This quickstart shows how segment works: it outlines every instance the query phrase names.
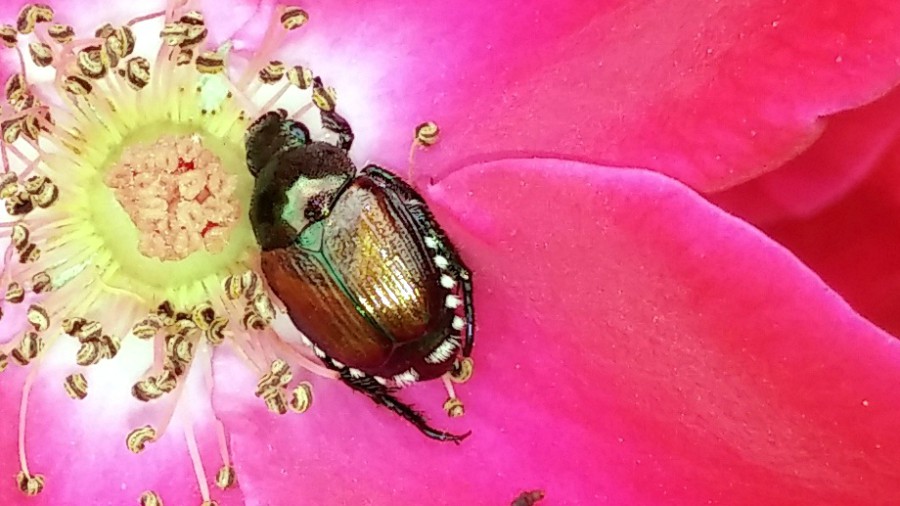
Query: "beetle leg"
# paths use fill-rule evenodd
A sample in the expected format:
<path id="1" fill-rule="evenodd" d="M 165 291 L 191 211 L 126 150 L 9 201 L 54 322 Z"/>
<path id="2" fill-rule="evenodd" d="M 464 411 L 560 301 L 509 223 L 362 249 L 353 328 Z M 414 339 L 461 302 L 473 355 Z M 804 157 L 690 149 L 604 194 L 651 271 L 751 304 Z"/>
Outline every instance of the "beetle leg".
<path id="1" fill-rule="evenodd" d="M 377 404 L 384 406 L 414 425 L 418 430 L 428 437 L 440 441 L 447 441 L 458 444 L 472 433 L 470 432 L 461 435 L 457 435 L 435 429 L 428 424 L 423 415 L 391 394 L 386 386 L 382 385 L 369 376 L 353 377 L 347 368 L 339 368 L 340 379 L 356 391 L 364 394 Z M 335 367 L 333 363 L 327 361 L 331 367 Z"/>
<path id="2" fill-rule="evenodd" d="M 337 147 L 345 151 L 349 151 L 355 138 L 355 136 L 348 121 L 334 110 L 327 111 L 321 109 L 321 117 L 323 128 L 336 133 L 338 137 Z"/>

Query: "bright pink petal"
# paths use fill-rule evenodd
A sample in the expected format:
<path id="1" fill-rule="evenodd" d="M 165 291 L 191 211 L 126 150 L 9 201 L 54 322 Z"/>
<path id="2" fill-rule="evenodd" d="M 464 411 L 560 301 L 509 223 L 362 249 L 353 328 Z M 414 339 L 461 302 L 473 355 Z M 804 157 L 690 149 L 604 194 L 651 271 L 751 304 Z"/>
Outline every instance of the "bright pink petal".
<path id="1" fill-rule="evenodd" d="M 434 120 L 442 129 L 440 144 L 418 154 L 416 172 L 423 180 L 439 178 L 465 164 L 511 156 L 544 155 L 651 168 L 674 176 L 702 190 L 716 190 L 739 183 L 780 165 L 816 139 L 822 127 L 818 118 L 871 101 L 899 81 L 900 69 L 896 56 L 900 50 L 900 4 L 891 0 L 807 0 L 801 1 L 761 0 L 738 3 L 656 0 L 648 2 L 551 2 L 546 0 L 458 1 L 339 0 L 303 3 L 311 18 L 280 54 L 282 60 L 308 59 L 313 70 L 338 90 L 338 109 L 348 117 L 358 136 L 354 153 L 358 161 L 373 161 L 404 172 L 415 125 Z M 252 49 L 261 28 L 250 26 L 237 46 Z M 263 25 L 269 16 L 261 14 L 255 18 Z"/>
<path id="2" fill-rule="evenodd" d="M 900 291 L 900 265 L 895 254 L 900 248 L 900 157 L 900 145 L 894 144 L 890 152 L 883 158 L 875 171 L 847 196 L 830 207 L 807 219 L 785 220 L 765 225 L 764 231 L 791 250 L 816 272 L 862 314 L 894 335 L 900 335 L 900 312 L 898 308 L 898 295 Z"/>
<path id="3" fill-rule="evenodd" d="M 436 425 L 474 434 L 459 447 L 426 440 L 407 424 L 336 383 L 317 381 L 315 404 L 307 414 L 278 418 L 264 414 L 263 407 L 232 406 L 227 410 L 242 487 L 269 506 L 317 504 L 506 505 L 523 490 L 545 489 L 548 504 L 630 504 L 829 505 L 888 505 L 900 495 L 900 392 L 900 352 L 894 340 L 863 320 L 792 256 L 755 230 L 711 206 L 681 185 L 647 171 L 607 169 L 567 162 L 534 160 L 498 162 L 461 169 L 428 191 L 435 213 L 457 242 L 475 275 L 478 328 L 473 381 L 457 389 L 469 410 L 459 422 L 440 417 L 441 386 L 434 381 L 402 392 L 430 413 Z M 253 387 L 254 377 L 229 374 L 229 387 L 239 392 Z"/>
<path id="4" fill-rule="evenodd" d="M 866 106 L 829 117 L 823 135 L 806 151 L 777 170 L 738 186 L 712 196 L 714 203 L 755 224 L 769 223 L 783 219 L 803 219 L 808 218 L 845 196 L 875 168 L 900 136 L 900 89 L 895 89 L 888 95 Z"/>
<path id="5" fill-rule="evenodd" d="M 16 488 L 15 477 L 20 469 L 17 444 L 20 398 L 28 370 L 12 365 L 0 377 L 0 500 L 2 505 L 54 506 L 79 504 L 105 506 L 136 505 L 144 491 L 155 490 L 167 505 L 199 505 L 202 501 L 183 430 L 184 424 L 176 420 L 158 441 L 148 444 L 145 451 L 136 456 L 126 448 L 126 436 L 132 429 L 147 424 L 159 427 L 162 400 L 148 405 L 131 398 L 130 387 L 144 369 L 129 369 L 127 361 L 120 358 L 88 369 L 88 395 L 84 400 L 74 401 L 67 396 L 63 387 L 65 375 L 73 372 L 71 351 L 62 354 L 55 347 L 40 370 L 29 398 L 26 428 L 27 462 L 31 473 L 45 475 L 45 488 L 37 497 L 27 498 Z M 211 484 L 221 463 L 215 433 L 207 417 L 200 417 L 194 427 L 208 480 Z M 222 491 L 210 485 L 213 497 L 220 506 L 236 506 L 246 504 L 239 488 Z M 188 397 L 183 402 L 190 406 L 178 408 L 201 412 L 202 404 Z M 124 346 L 120 355 L 130 353 L 131 341 Z"/>

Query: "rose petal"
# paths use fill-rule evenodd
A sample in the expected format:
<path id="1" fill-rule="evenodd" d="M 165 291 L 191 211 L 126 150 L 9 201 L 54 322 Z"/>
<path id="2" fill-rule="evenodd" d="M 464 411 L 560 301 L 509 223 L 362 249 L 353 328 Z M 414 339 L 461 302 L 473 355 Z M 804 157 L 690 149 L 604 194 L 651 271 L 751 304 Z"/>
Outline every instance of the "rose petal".
<path id="1" fill-rule="evenodd" d="M 127 449 L 125 441 L 129 431 L 146 424 L 157 426 L 163 409 L 162 400 L 147 404 L 141 403 L 131 397 L 130 388 L 147 366 L 135 367 L 136 362 L 145 362 L 152 354 L 143 344 L 127 340 L 116 359 L 93 366 L 84 372 L 88 380 L 88 396 L 79 402 L 70 399 L 63 388 L 65 375 L 75 372 L 72 357 L 77 346 L 72 343 L 62 342 L 53 347 L 39 370 L 29 398 L 26 427 L 26 454 L 30 473 L 45 476 L 45 489 L 36 497 L 28 498 L 17 489 L 15 478 L 20 469 L 17 440 L 21 392 L 29 370 L 10 365 L 10 369 L 0 374 L 0 453 L 0 496 L 2 504 L 53 505 L 83 504 L 116 506 L 139 503 L 140 494 L 148 490 L 156 491 L 167 505 L 201 504 L 202 500 L 184 435 L 185 421 L 189 413 L 197 413 L 194 428 L 208 481 L 212 484 L 221 462 L 215 434 L 201 399 L 186 393 L 176 413 L 176 418 L 158 441 L 147 444 L 143 452 L 136 456 Z M 243 505 L 244 500 L 240 489 L 221 491 L 210 485 L 212 496 L 220 506 Z"/>
<path id="2" fill-rule="evenodd" d="M 894 335 L 900 335 L 900 314 L 897 295 L 900 291 L 900 267 L 894 254 L 900 245 L 900 146 L 896 142 L 880 161 L 875 171 L 840 201 L 808 219 L 784 220 L 768 224 L 764 228 L 765 232 L 787 247 L 816 272 L 862 314 Z"/>
<path id="3" fill-rule="evenodd" d="M 878 165 L 900 135 L 900 89 L 896 89 L 884 97 L 866 106 L 829 117 L 823 135 L 807 150 L 777 170 L 710 197 L 714 203 L 755 224 L 771 223 L 783 219 L 807 219 L 846 195 Z"/>
<path id="4" fill-rule="evenodd" d="M 797 260 L 754 229 L 711 206 L 679 184 L 646 171 L 610 169 L 552 160 L 511 160 L 464 168 L 428 190 L 433 210 L 458 244 L 474 273 L 478 324 L 475 377 L 457 390 L 470 409 L 461 421 L 448 421 L 435 409 L 443 397 L 438 381 L 419 385 L 401 393 L 429 412 L 436 426 L 474 432 L 460 447 L 426 440 L 405 422 L 334 382 L 316 381 L 316 400 L 310 412 L 277 420 L 255 409 L 232 407 L 226 423 L 234 430 L 235 458 L 243 488 L 261 504 L 508 504 L 523 490 L 544 489 L 553 504 L 794 504 L 798 499 L 817 505 L 890 504 L 900 493 L 900 436 L 896 429 L 900 420 L 900 352 L 896 341 L 856 315 Z M 230 375 L 227 388 L 252 389 L 253 379 Z"/>
<path id="5" fill-rule="evenodd" d="M 900 50 L 900 4 L 892 1 L 852 0 L 760 1 L 727 4 L 687 0 L 642 2 L 569 2 L 564 5 L 542 0 L 456 1 L 344 0 L 304 4 L 311 18 L 279 55 L 287 61 L 308 59 L 312 69 L 339 92 L 338 107 L 358 134 L 354 154 L 358 162 L 373 161 L 398 171 L 404 171 L 415 125 L 434 120 L 442 130 L 438 145 L 417 154 L 417 177 L 438 179 L 465 164 L 512 156 L 545 155 L 650 168 L 674 176 L 702 190 L 713 191 L 739 183 L 780 165 L 817 138 L 822 127 L 817 118 L 873 100 L 897 82 L 900 72 L 896 56 Z M 269 16 L 261 13 L 238 39 L 240 47 L 255 48 Z"/>

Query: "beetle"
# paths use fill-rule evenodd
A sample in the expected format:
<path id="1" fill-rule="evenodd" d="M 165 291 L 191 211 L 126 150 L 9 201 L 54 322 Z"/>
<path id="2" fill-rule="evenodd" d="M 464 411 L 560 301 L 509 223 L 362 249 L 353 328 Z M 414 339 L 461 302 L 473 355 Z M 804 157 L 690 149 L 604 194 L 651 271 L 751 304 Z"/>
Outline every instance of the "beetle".
<path id="1" fill-rule="evenodd" d="M 430 438 L 458 443 L 470 434 L 457 435 L 432 428 L 424 416 L 394 395 L 399 388 L 415 382 L 436 379 L 460 367 L 460 357 L 470 357 L 474 341 L 474 316 L 471 273 L 431 214 L 424 200 L 411 186 L 384 169 L 370 164 L 359 172 L 347 153 L 355 137 L 348 122 L 332 109 L 321 109 L 322 127 L 337 134 L 337 144 L 311 140 L 309 129 L 280 110 L 267 112 L 254 121 L 246 132 L 247 167 L 255 179 L 249 214 L 252 228 L 261 249 L 262 273 L 275 296 L 285 305 L 289 317 L 324 364 L 339 374 L 340 381 L 407 420 Z"/>

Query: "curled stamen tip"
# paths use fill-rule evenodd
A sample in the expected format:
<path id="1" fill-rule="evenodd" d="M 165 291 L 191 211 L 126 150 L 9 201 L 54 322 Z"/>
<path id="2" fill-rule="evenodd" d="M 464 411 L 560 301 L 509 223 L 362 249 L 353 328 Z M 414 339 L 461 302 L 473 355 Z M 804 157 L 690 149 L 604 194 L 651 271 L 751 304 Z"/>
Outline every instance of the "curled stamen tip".
<path id="1" fill-rule="evenodd" d="M 66 391 L 70 398 L 74 400 L 80 400 L 85 398 L 87 394 L 88 383 L 84 375 L 80 373 L 76 374 L 73 374 L 66 377 L 64 385 Z"/>
<path id="2" fill-rule="evenodd" d="M 126 444 L 129 450 L 136 454 L 142 452 L 145 448 L 147 443 L 155 441 L 156 437 L 156 431 L 152 426 L 146 425 L 135 429 L 129 433 L 126 439 Z"/>
<path id="3" fill-rule="evenodd" d="M 145 491 L 140 498 L 140 502 L 141 506 L 164 506 L 163 502 L 159 495 L 155 492 L 151 491 Z"/>
<path id="4" fill-rule="evenodd" d="M 469 357 L 465 357 L 455 363 L 450 375 L 452 380 L 457 383 L 465 383 L 470 379 L 473 373 L 474 364 L 472 359 Z"/>
<path id="5" fill-rule="evenodd" d="M 26 495 L 32 497 L 41 493 L 44 486 L 44 476 L 39 474 L 32 475 L 25 471 L 20 471 L 16 477 L 17 484 L 20 491 Z"/>
<path id="6" fill-rule="evenodd" d="M 304 413 L 310 408 L 313 398 L 312 385 L 308 382 L 302 382 L 292 391 L 292 397 L 290 402 L 290 406 L 292 410 L 298 413 Z"/>
<path id="7" fill-rule="evenodd" d="M 465 414 L 465 410 L 464 405 L 461 400 L 455 397 L 450 397 L 444 403 L 443 407 L 448 416 L 452 418 L 457 418 L 462 416 Z"/>
<path id="8" fill-rule="evenodd" d="M 216 485 L 220 488 L 224 490 L 229 488 L 233 486 L 236 480 L 236 475 L 235 471 L 233 467 L 228 465 L 223 465 L 219 470 L 216 476 Z"/>
<path id="9" fill-rule="evenodd" d="M 415 139 L 418 144 L 425 146 L 432 146 L 437 142 L 440 129 L 435 122 L 428 121 L 417 126 L 415 130 Z"/>
<path id="10" fill-rule="evenodd" d="M 295 6 L 288 6 L 283 9 L 280 19 L 283 27 L 287 30 L 294 30 L 304 25 L 309 19 L 307 12 Z"/>

